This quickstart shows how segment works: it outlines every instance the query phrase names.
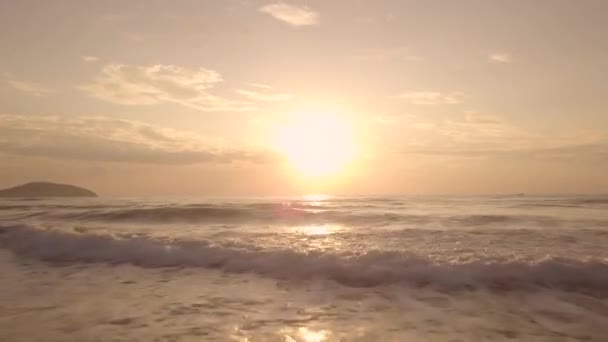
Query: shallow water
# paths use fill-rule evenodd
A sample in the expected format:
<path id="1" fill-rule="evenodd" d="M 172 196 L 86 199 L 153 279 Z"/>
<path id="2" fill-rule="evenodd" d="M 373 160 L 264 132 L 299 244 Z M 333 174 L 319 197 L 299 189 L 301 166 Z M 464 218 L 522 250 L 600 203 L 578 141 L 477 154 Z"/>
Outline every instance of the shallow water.
<path id="1" fill-rule="evenodd" d="M 308 341 L 608 341 L 608 200 L 608 196 L 529 196 L 342 198 L 163 199 L 3 199 L 0 205 L 0 341 L 36 340 L 53 341 L 163 340 Z"/>

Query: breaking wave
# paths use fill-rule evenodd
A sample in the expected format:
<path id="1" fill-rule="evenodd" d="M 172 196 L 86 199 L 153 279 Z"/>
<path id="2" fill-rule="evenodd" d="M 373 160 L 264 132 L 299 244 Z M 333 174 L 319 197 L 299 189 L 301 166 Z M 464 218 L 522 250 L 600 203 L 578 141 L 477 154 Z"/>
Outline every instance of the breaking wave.
<path id="1" fill-rule="evenodd" d="M 589 293 L 604 296 L 608 295 L 608 260 L 581 260 L 562 258 L 547 258 L 533 262 L 520 260 L 478 260 L 466 262 L 438 262 L 422 255 L 393 252 L 370 251 L 366 253 L 331 253 L 319 251 L 304 253 L 286 249 L 263 249 L 250 245 L 216 245 L 206 240 L 163 240 L 140 236 L 124 236 L 120 237 L 39 229 L 24 225 L 0 227 L 0 246 L 20 256 L 56 263 L 90 263 L 131 264 L 148 268 L 173 267 L 201 267 L 236 273 L 253 273 L 272 278 L 299 281 L 314 279 L 329 279 L 346 286 L 359 287 L 370 287 L 393 284 L 417 286 L 435 286 L 448 290 L 461 290 L 483 288 L 502 290 L 520 290 L 540 288 L 548 288 Z"/>
<path id="2" fill-rule="evenodd" d="M 266 222 L 271 223 L 275 222 L 281 223 L 326 222 L 336 222 L 348 224 L 368 223 L 369 224 L 380 223 L 398 219 L 399 215 L 387 213 L 377 214 L 354 214 L 345 211 L 323 210 L 311 210 L 298 207 L 274 205 L 262 208 L 230 207 L 211 206 L 207 207 L 168 207 L 121 209 L 104 211 L 96 210 L 75 212 L 59 214 L 54 216 L 62 219 L 86 221 L 113 222 L 117 223 L 124 222 L 141 222 L 158 224 L 182 222 L 189 223 L 197 223 L 250 222 L 255 223 Z"/>
<path id="3" fill-rule="evenodd" d="M 495 225 L 500 225 L 550 227 L 558 227 L 568 223 L 554 216 L 531 215 L 503 215 L 497 214 L 432 216 L 420 214 L 413 214 L 385 211 L 338 210 L 333 208 L 319 209 L 307 206 L 279 205 L 268 205 L 255 207 L 239 206 L 180 206 L 81 210 L 58 213 L 54 211 L 28 213 L 27 215 L 74 221 L 83 221 L 115 223 L 139 223 L 155 224 L 178 223 L 263 223 L 296 224 L 332 223 L 358 226 L 366 225 L 377 226 L 395 224 L 413 224 L 424 225 L 429 224 L 448 227 L 475 227 Z M 608 220 L 588 219 L 577 222 L 592 226 L 603 226 L 608 227 Z"/>

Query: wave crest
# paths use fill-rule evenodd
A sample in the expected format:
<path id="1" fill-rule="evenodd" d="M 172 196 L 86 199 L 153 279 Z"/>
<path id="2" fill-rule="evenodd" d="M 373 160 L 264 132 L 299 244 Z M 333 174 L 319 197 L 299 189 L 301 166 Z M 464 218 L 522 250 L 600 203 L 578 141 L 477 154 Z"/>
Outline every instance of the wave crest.
<path id="1" fill-rule="evenodd" d="M 271 278 L 302 281 L 312 279 L 329 279 L 346 286 L 367 287 L 395 284 L 418 286 L 436 286 L 450 290 L 482 288 L 509 290 L 541 288 L 553 288 L 561 290 L 591 292 L 595 294 L 608 295 L 608 264 L 606 260 L 544 259 L 533 262 L 518 260 L 478 260 L 467 262 L 436 262 L 425 256 L 392 252 L 371 251 L 366 254 L 314 252 L 302 253 L 287 249 L 277 250 L 266 250 L 248 245 L 221 246 L 202 240 L 190 240 L 168 241 L 139 236 L 121 237 L 37 229 L 29 226 L 0 227 L 0 246 L 20 256 L 34 258 L 47 262 L 72 263 L 101 263 L 118 264 L 127 263 L 147 268 L 170 267 L 202 267 L 237 273 L 254 273 Z"/>
<path id="2" fill-rule="evenodd" d="M 320 210 L 309 206 L 274 204 L 254 207 L 242 206 L 175 206 L 163 207 L 96 209 L 57 213 L 38 212 L 34 214 L 43 217 L 49 217 L 62 220 L 119 223 L 146 223 L 150 224 L 183 223 L 256 223 L 299 224 L 332 223 L 359 226 L 376 226 L 400 224 L 433 225 L 447 227 L 464 227 L 501 226 L 509 225 L 519 227 L 531 226 L 536 227 L 558 227 L 569 223 L 556 217 L 535 215 L 512 215 L 486 214 L 434 216 L 393 212 L 337 210 L 333 208 Z M 608 221 L 599 219 L 587 219 L 584 223 L 588 225 L 608 227 Z"/>

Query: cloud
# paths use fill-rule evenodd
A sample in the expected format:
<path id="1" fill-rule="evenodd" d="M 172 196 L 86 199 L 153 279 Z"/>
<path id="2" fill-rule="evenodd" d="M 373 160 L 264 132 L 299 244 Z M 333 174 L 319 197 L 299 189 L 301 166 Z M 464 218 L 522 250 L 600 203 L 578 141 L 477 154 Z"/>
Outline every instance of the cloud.
<path id="1" fill-rule="evenodd" d="M 82 56 L 82 58 L 83 62 L 90 63 L 94 63 L 100 60 L 99 59 L 99 58 L 95 56 Z"/>
<path id="2" fill-rule="evenodd" d="M 284 3 L 274 3 L 265 5 L 259 8 L 259 11 L 270 15 L 276 19 L 296 27 L 318 25 L 319 23 L 319 14 L 316 12 L 305 6 L 297 6 Z"/>
<path id="3" fill-rule="evenodd" d="M 512 61 L 512 57 L 507 53 L 491 53 L 489 54 L 488 55 L 488 60 L 489 62 L 498 63 L 511 63 Z"/>
<path id="4" fill-rule="evenodd" d="M 295 97 L 294 95 L 287 93 L 272 93 L 239 89 L 234 91 L 241 95 L 247 98 L 254 101 L 267 102 L 277 102 L 289 100 Z"/>
<path id="5" fill-rule="evenodd" d="M 125 120 L 103 117 L 88 117 L 66 118 L 43 116 L 30 116 L 0 115 L 0 152 L 16 155 L 45 157 L 59 159 L 154 164 L 180 164 L 241 162 L 264 163 L 273 161 L 275 156 L 269 152 L 219 147 L 199 135 L 135 121 Z"/>
<path id="6" fill-rule="evenodd" d="M 245 111 L 257 109 L 255 104 L 249 101 L 234 100 L 214 95 L 208 92 L 224 80 L 218 72 L 203 68 L 190 69 L 172 65 L 129 66 L 121 64 L 110 64 L 103 68 L 100 75 L 91 83 L 86 85 L 81 88 L 92 96 L 110 102 L 126 105 L 149 105 L 165 103 L 173 103 L 198 110 L 205 111 Z"/>
<path id="7" fill-rule="evenodd" d="M 496 116 L 467 112 L 463 119 L 457 120 L 452 119 L 439 122 L 416 122 L 409 125 L 414 129 L 424 131 L 424 139 L 407 142 L 404 152 L 409 154 L 479 156 L 493 157 L 512 156 L 558 159 L 581 157 L 598 157 L 608 161 L 608 137 L 600 132 L 585 131 L 550 134 L 543 134 L 536 132 L 531 132 L 506 122 Z"/>
<path id="8" fill-rule="evenodd" d="M 9 79 L 4 79 L 4 83 L 16 90 L 27 93 L 31 95 L 39 97 L 46 96 L 52 93 L 53 91 L 47 87 L 38 83 L 29 82 Z"/>
<path id="9" fill-rule="evenodd" d="M 397 98 L 403 99 L 408 101 L 409 103 L 417 105 L 427 105 L 450 104 L 459 104 L 463 102 L 464 93 L 460 92 L 443 93 L 439 92 L 431 91 L 418 91 L 414 92 L 410 92 L 404 93 L 397 95 Z"/>

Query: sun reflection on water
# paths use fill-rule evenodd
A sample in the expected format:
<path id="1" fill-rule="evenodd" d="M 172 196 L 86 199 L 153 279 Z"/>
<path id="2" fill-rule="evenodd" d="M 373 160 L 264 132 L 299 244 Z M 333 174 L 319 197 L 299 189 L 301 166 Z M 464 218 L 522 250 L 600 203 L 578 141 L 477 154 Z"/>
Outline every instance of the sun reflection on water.
<path id="1" fill-rule="evenodd" d="M 327 330 L 321 330 L 315 331 L 305 327 L 300 327 L 295 334 L 284 334 L 284 338 L 285 342 L 295 342 L 299 341 L 308 342 L 321 342 L 326 341 L 329 334 Z M 295 335 L 295 337 L 291 335 Z"/>
<path id="2" fill-rule="evenodd" d="M 330 199 L 330 195 L 320 194 L 312 194 L 308 195 L 301 196 L 301 200 L 305 202 L 307 204 L 313 206 L 320 206 L 318 207 L 324 206 L 329 199 Z"/>
<path id="3" fill-rule="evenodd" d="M 299 226 L 295 228 L 296 232 L 301 234 L 308 235 L 316 236 L 323 235 L 329 235 L 341 231 L 342 227 L 336 225 L 330 224 L 314 224 L 312 225 Z"/>
<path id="4" fill-rule="evenodd" d="M 309 194 L 301 197 L 306 201 L 317 202 L 321 202 L 325 201 L 331 197 L 329 195 L 321 194 Z"/>
<path id="5" fill-rule="evenodd" d="M 331 224 L 314 224 L 312 225 L 306 225 L 291 227 L 289 228 L 290 236 L 295 239 L 293 247 L 301 252 L 308 252 L 330 250 L 336 251 L 343 249 L 343 239 L 338 234 L 346 229 L 345 227 Z"/>

